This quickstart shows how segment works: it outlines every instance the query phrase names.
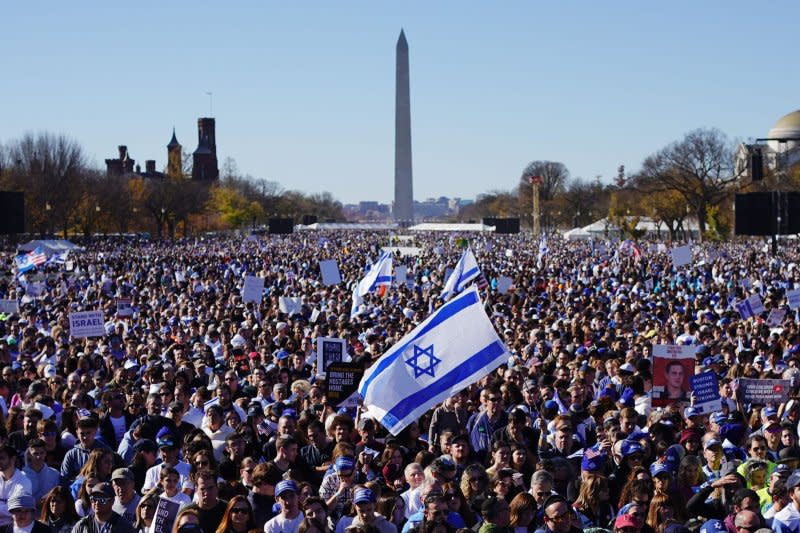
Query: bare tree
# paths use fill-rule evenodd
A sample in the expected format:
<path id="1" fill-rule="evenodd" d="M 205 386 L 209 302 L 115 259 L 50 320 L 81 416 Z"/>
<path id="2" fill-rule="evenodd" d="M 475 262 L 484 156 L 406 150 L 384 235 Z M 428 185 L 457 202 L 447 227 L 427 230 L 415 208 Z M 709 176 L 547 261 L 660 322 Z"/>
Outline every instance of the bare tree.
<path id="1" fill-rule="evenodd" d="M 636 180 L 636 185 L 648 191 L 663 191 L 674 190 L 681 194 L 697 218 L 701 235 L 706 231 L 707 209 L 720 204 L 732 191 L 742 174 L 736 170 L 734 162 L 734 146 L 722 132 L 716 129 L 697 129 L 687 134 L 683 139 L 668 146 L 645 159 L 642 168 Z"/>
<path id="2" fill-rule="evenodd" d="M 548 201 L 554 199 L 558 193 L 563 192 L 565 184 L 569 176 L 569 172 L 564 163 L 548 161 L 533 161 L 527 165 L 523 171 L 520 179 L 519 192 L 522 198 L 531 199 L 531 190 L 530 177 L 539 175 L 542 179 L 542 183 L 540 187 L 540 197 L 542 201 Z"/>
<path id="3" fill-rule="evenodd" d="M 43 233 L 59 229 L 66 235 L 84 192 L 84 182 L 86 170 L 86 159 L 82 148 L 77 142 L 64 135 L 57 135 L 45 132 L 36 135 L 27 134 L 7 147 L 7 159 L 9 164 L 8 177 L 12 185 L 25 192 L 27 217 L 33 230 Z"/>

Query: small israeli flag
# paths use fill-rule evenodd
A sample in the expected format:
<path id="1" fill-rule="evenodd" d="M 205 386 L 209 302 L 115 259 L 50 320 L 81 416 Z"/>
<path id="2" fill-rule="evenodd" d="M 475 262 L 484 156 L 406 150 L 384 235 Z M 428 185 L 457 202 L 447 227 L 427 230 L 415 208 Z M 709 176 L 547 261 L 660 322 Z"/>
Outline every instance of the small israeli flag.
<path id="1" fill-rule="evenodd" d="M 359 391 L 368 415 L 376 419 L 395 436 L 431 408 L 457 392 L 476 382 L 508 361 L 510 353 L 497 334 L 484 310 L 476 287 L 472 286 L 445 304 L 391 348 L 368 369 L 359 385 Z"/>
<path id="2" fill-rule="evenodd" d="M 380 286 L 390 286 L 392 282 L 392 251 L 384 251 L 376 262 L 370 268 L 362 280 L 358 283 L 358 292 L 359 296 L 363 296 Z"/>
<path id="3" fill-rule="evenodd" d="M 450 275 L 447 280 L 441 296 L 445 302 L 462 291 L 473 280 L 478 277 L 481 273 L 474 255 L 469 247 L 463 253 L 456 266 Z"/>

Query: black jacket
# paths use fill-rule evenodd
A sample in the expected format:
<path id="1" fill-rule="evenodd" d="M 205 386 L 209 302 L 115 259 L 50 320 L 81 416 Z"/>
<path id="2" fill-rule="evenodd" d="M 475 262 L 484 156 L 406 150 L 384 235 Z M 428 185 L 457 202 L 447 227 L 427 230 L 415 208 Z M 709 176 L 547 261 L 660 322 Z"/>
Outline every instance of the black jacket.
<path id="1" fill-rule="evenodd" d="M 106 533 L 135 533 L 134 529 L 128 521 L 116 512 L 112 512 L 111 518 L 109 520 L 110 528 Z M 87 516 L 78 521 L 74 527 L 72 533 L 99 533 L 96 523 L 93 516 Z M 39 533 L 34 530 L 30 533 Z M 48 527 L 48 532 L 51 530 Z"/>
<path id="2" fill-rule="evenodd" d="M 37 520 L 34 520 L 33 527 L 30 533 L 52 533 L 53 531 L 50 527 L 43 523 Z M 13 533 L 14 529 L 13 523 L 1 526 L 0 527 L 0 533 Z"/>

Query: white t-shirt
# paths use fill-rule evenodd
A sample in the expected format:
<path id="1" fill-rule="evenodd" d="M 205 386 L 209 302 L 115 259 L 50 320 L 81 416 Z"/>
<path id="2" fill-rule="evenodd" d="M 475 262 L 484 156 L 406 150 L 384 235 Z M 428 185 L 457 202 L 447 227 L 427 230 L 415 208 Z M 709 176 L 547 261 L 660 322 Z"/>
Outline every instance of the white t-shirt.
<path id="1" fill-rule="evenodd" d="M 298 529 L 304 518 L 303 513 L 299 512 L 298 516 L 292 520 L 286 519 L 281 513 L 266 522 L 264 529 L 265 533 L 297 533 Z"/>
<path id="2" fill-rule="evenodd" d="M 142 490 L 144 492 L 158 486 L 160 480 L 160 476 L 163 463 L 155 465 L 147 470 Z M 185 486 L 185 482 L 189 480 L 190 466 L 187 462 L 179 461 L 174 468 L 179 472 L 179 491 Z"/>

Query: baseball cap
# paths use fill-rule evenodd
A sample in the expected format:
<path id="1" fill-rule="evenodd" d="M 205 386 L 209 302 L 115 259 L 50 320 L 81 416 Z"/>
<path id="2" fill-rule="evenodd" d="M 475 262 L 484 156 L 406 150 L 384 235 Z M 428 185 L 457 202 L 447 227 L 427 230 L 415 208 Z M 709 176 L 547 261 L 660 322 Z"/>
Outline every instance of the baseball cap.
<path id="1" fill-rule="evenodd" d="M 708 449 L 712 447 L 713 446 L 722 446 L 722 442 L 715 438 L 711 438 L 706 441 L 706 442 L 704 446 L 704 449 Z"/>
<path id="2" fill-rule="evenodd" d="M 701 533 L 708 533 L 723 532 L 727 530 L 723 522 L 719 520 L 713 519 L 705 522 L 702 526 L 699 531 Z"/>
<path id="3" fill-rule="evenodd" d="M 376 500 L 375 494 L 372 490 L 365 488 L 359 488 L 354 491 L 354 496 L 353 501 L 355 504 L 364 503 L 374 503 Z"/>
<path id="4" fill-rule="evenodd" d="M 789 477 L 786 482 L 786 486 L 787 490 L 791 490 L 795 487 L 800 485 L 800 470 L 795 470 Z"/>
<path id="5" fill-rule="evenodd" d="M 295 493 L 299 492 L 298 487 L 295 481 L 291 480 L 283 480 L 276 485 L 275 490 L 275 498 L 280 497 L 283 493 L 291 491 Z"/>
<path id="6" fill-rule="evenodd" d="M 777 409 L 773 407 L 768 407 L 764 408 L 762 413 L 766 418 L 777 417 L 778 413 Z"/>
<path id="7" fill-rule="evenodd" d="M 115 492 L 111 484 L 106 482 L 101 482 L 94 486 L 89 494 L 103 497 L 110 498 L 115 498 Z"/>
<path id="8" fill-rule="evenodd" d="M 684 413 L 684 417 L 688 419 L 694 416 L 701 416 L 702 414 L 701 410 L 695 407 L 691 406 L 685 409 Z"/>
<path id="9" fill-rule="evenodd" d="M 134 481 L 135 479 L 134 475 L 132 471 L 126 468 L 118 468 L 113 471 L 111 478 L 112 481 L 123 479 L 125 480 Z"/>
<path id="10" fill-rule="evenodd" d="M 581 463 L 581 470 L 589 472 L 602 472 L 605 466 L 606 461 L 607 457 L 605 453 L 601 453 L 594 455 L 587 455 L 585 451 Z"/>
<path id="11" fill-rule="evenodd" d="M 721 412 L 715 412 L 710 417 L 711 421 L 720 426 L 724 424 L 728 421 L 727 416 Z"/>
<path id="12" fill-rule="evenodd" d="M 663 463 L 657 462 L 650 465 L 650 472 L 652 477 L 655 477 L 659 475 L 664 473 L 669 474 L 670 470 L 668 466 Z"/>
<path id="13" fill-rule="evenodd" d="M 45 378 L 52 378 L 56 376 L 57 375 L 57 371 L 55 366 L 51 365 L 47 365 L 44 370 L 43 374 Z"/>
<path id="14" fill-rule="evenodd" d="M 621 453 L 623 457 L 627 457 L 637 453 L 644 453 L 644 447 L 637 441 L 624 440 L 621 446 Z"/>
<path id="15" fill-rule="evenodd" d="M 335 471 L 339 472 L 347 470 L 355 470 L 355 464 L 354 460 L 350 457 L 346 456 L 341 456 L 336 459 L 335 464 Z"/>
<path id="16" fill-rule="evenodd" d="M 627 527 L 640 528 L 641 524 L 638 518 L 633 515 L 629 514 L 623 514 L 616 518 L 614 525 L 615 528 L 622 528 Z"/>

